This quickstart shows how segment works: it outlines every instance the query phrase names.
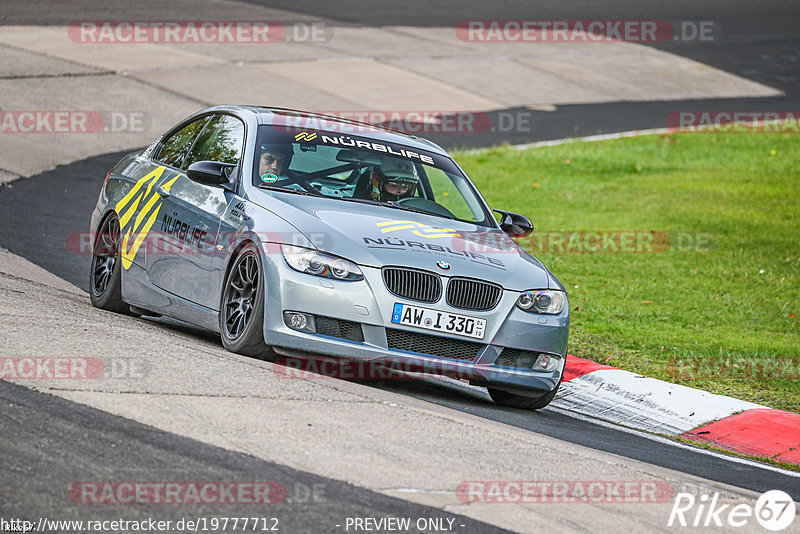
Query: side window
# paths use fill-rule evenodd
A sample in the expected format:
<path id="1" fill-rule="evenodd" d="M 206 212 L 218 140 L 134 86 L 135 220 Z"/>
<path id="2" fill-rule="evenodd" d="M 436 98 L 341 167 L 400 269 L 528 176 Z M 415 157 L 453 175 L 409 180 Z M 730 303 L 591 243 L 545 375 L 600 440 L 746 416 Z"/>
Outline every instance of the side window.
<path id="1" fill-rule="evenodd" d="M 209 117 L 205 116 L 190 123 L 171 135 L 162 145 L 158 153 L 154 158 L 155 160 L 176 167 L 180 167 L 195 138 L 203 128 Z"/>
<path id="2" fill-rule="evenodd" d="M 241 158 L 244 139 L 244 124 L 237 118 L 227 115 L 218 115 L 210 120 L 197 139 L 181 166 L 182 170 L 186 170 L 191 164 L 200 161 L 212 161 L 224 163 L 237 164 Z"/>
<path id="3" fill-rule="evenodd" d="M 482 210 L 478 204 L 473 201 L 473 205 L 469 206 L 467 199 L 474 199 L 474 195 L 469 192 L 466 182 L 460 179 L 454 180 L 454 177 L 440 169 L 426 165 L 425 170 L 436 202 L 444 207 L 459 219 L 470 221 L 477 221 Z M 458 189 L 465 188 L 463 193 Z"/>

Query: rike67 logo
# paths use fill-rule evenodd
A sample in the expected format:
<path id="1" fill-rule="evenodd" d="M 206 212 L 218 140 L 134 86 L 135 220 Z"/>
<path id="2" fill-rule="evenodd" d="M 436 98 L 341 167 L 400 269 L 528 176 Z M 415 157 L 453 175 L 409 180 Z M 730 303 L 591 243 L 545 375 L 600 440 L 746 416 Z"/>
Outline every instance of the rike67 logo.
<path id="1" fill-rule="evenodd" d="M 690 493 L 677 493 L 668 521 L 667 526 L 694 527 L 741 527 L 752 524 L 753 517 L 760 526 L 770 531 L 782 531 L 793 523 L 796 513 L 796 504 L 788 494 L 779 490 L 770 490 L 761 495 L 754 505 L 746 503 L 721 503 L 719 493 L 714 493 L 712 497 L 706 494 L 696 497 Z"/>

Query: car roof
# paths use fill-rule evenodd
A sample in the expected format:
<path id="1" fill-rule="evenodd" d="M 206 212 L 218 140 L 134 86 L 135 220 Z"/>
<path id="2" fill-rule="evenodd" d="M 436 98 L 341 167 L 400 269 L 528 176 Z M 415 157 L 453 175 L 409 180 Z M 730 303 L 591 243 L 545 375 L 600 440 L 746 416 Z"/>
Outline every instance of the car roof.
<path id="1" fill-rule="evenodd" d="M 343 132 L 353 131 L 353 126 L 366 127 L 370 129 L 362 135 L 375 140 L 400 144 L 410 147 L 434 152 L 447 157 L 451 157 L 443 148 L 429 140 L 413 135 L 400 132 L 376 125 L 324 114 L 286 108 L 244 105 L 223 105 L 206 109 L 202 112 L 218 111 L 239 112 L 249 112 L 256 115 L 259 124 L 266 125 L 279 124 L 288 117 L 307 119 L 313 124 L 315 120 L 321 123 L 337 123 L 351 128 L 342 128 Z"/>

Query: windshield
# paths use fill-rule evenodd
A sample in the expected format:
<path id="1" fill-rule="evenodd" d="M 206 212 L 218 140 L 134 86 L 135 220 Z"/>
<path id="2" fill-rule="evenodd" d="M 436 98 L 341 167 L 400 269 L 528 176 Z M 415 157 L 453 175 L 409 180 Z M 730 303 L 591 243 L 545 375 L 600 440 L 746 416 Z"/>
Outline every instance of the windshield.
<path id="1" fill-rule="evenodd" d="M 262 126 L 259 131 L 253 175 L 253 184 L 259 187 L 350 201 L 379 204 L 391 208 L 417 211 L 445 218 L 460 220 L 486 226 L 490 226 L 482 203 L 471 185 L 451 160 L 436 154 L 359 137 L 322 132 L 280 133 L 274 126 Z"/>

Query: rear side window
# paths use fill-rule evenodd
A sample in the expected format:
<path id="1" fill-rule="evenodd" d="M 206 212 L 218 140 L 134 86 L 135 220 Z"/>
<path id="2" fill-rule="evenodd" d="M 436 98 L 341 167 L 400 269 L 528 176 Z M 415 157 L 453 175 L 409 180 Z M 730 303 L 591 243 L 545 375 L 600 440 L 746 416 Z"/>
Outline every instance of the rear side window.
<path id="1" fill-rule="evenodd" d="M 211 161 L 224 163 L 237 164 L 241 158 L 244 139 L 244 125 L 241 120 L 229 115 L 217 115 L 209 121 L 191 148 L 184 160 L 181 169 L 185 170 L 192 164 L 199 161 Z"/>
<path id="2" fill-rule="evenodd" d="M 190 123 L 169 136 L 162 144 L 161 148 L 155 158 L 158 161 L 175 167 L 180 168 L 186 155 L 190 150 L 195 139 L 208 121 L 209 117 L 205 116 L 198 119 Z"/>

